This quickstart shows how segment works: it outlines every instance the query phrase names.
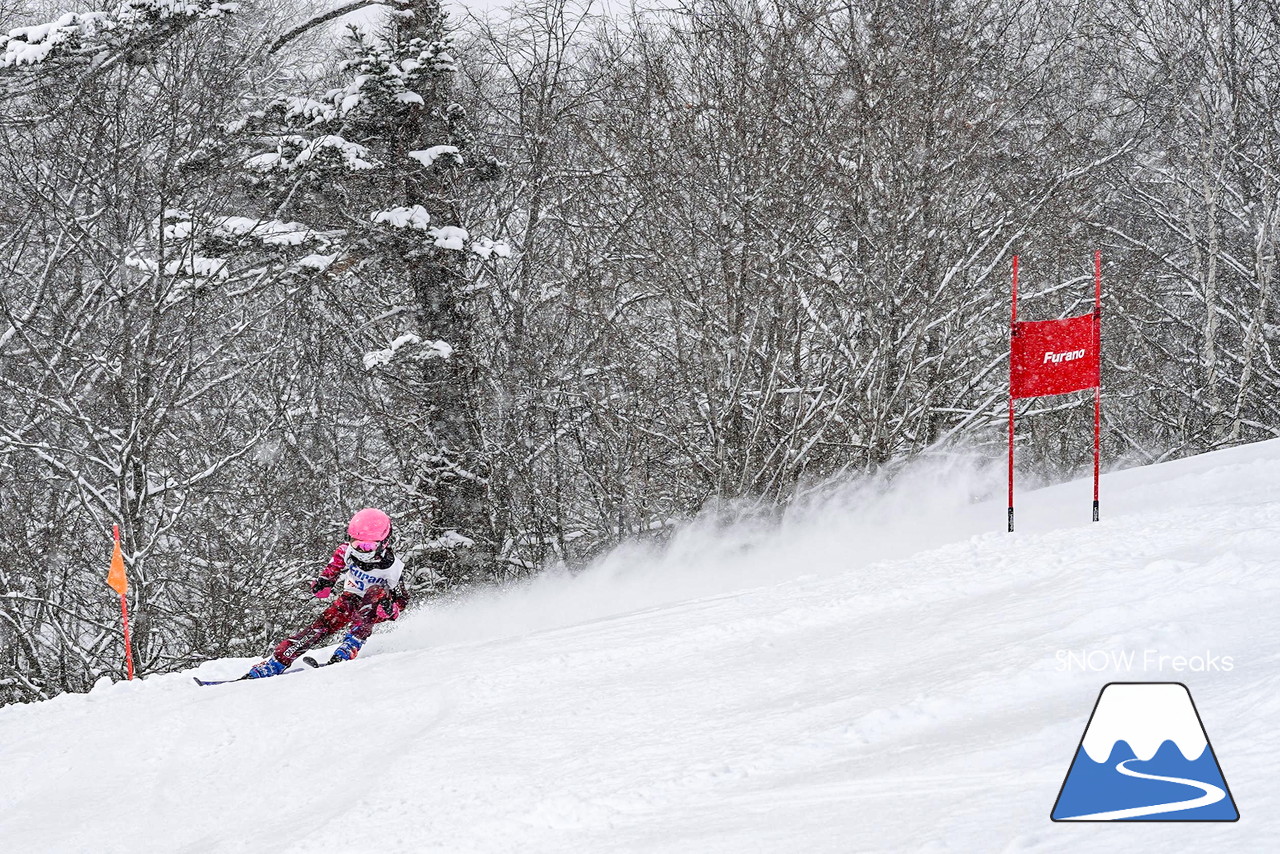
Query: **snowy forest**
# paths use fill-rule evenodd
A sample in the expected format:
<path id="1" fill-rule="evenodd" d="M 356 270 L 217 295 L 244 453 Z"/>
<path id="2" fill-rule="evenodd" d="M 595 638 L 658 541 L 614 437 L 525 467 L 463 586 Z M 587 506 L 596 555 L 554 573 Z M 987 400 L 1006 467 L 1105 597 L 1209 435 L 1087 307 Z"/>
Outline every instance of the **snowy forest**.
<path id="1" fill-rule="evenodd" d="M 46 698 L 123 672 L 118 600 L 105 585 L 112 524 L 120 525 L 128 565 L 135 662 L 144 675 L 219 657 L 258 655 L 314 606 L 305 588 L 361 505 L 387 508 L 417 597 L 519 579 L 552 564 L 579 566 L 629 538 L 657 536 L 698 513 L 763 514 L 844 481 L 957 445 L 999 457 L 1006 432 L 1011 255 L 1021 256 L 1021 319 L 1050 319 L 1091 311 L 1094 250 L 1103 257 L 1103 465 L 1154 462 L 1280 435 L 1280 309 L 1274 302 L 1280 198 L 1280 0 L 686 0 L 636 5 L 530 0 L 484 16 L 429 0 L 361 0 L 333 5 L 267 0 L 131 0 L 67 5 L 65 0 L 0 0 L 0 397 L 0 704 Z M 1083 392 L 1019 404 L 1018 467 L 1047 482 L 1080 474 L 1092 459 L 1092 395 Z"/>

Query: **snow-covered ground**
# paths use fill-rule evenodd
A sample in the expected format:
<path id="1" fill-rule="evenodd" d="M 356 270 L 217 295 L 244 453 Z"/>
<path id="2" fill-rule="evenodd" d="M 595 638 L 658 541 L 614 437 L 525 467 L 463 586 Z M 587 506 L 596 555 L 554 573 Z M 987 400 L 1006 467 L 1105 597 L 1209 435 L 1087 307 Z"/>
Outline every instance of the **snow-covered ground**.
<path id="1" fill-rule="evenodd" d="M 998 470 L 976 474 L 956 465 L 924 465 L 885 492 L 866 485 L 767 527 L 691 527 L 661 551 L 627 549 L 577 577 L 549 576 L 518 589 L 420 608 L 370 642 L 356 663 L 258 682 L 199 688 L 184 674 L 161 675 L 0 711 L 0 850 L 18 852 L 533 852 L 1280 851 L 1280 735 L 1280 441 L 1104 476 L 1102 523 L 1089 523 L 1091 489 L 1085 481 L 1019 494 L 1019 532 L 1006 534 Z M 1189 686 L 1242 818 L 1235 824 L 1053 824 L 1048 816 L 1101 687 L 1115 681 L 1182 681 Z M 207 677 L 239 675 L 252 661 L 211 661 L 196 672 Z M 1068 668 L 1070 651 L 1098 666 L 1104 657 L 1133 655 L 1131 667 Z M 1177 657 L 1212 656 L 1215 669 L 1178 669 Z"/>

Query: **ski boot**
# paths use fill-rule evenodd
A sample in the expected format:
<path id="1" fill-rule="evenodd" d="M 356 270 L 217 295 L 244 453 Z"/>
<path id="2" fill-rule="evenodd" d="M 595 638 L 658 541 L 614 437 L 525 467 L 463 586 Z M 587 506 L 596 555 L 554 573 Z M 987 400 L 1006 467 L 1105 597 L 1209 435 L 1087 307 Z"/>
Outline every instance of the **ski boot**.
<path id="1" fill-rule="evenodd" d="M 273 655 L 264 661 L 252 667 L 250 670 L 242 679 L 247 679 L 264 678 L 280 674 L 287 669 L 287 665 L 279 662 Z"/>
<path id="2" fill-rule="evenodd" d="M 349 661 L 356 658 L 364 642 L 351 634 L 347 634 L 341 643 L 335 650 L 327 664 L 332 664 L 341 661 Z"/>

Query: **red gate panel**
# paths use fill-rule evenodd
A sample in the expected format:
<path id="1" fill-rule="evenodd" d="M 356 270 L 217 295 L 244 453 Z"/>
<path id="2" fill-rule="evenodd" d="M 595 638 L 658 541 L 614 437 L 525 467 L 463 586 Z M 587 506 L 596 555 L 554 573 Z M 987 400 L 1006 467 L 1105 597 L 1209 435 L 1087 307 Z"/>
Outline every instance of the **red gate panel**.
<path id="1" fill-rule="evenodd" d="M 1095 313 L 1059 320 L 1015 323 L 1011 349 L 1011 392 L 1013 399 L 1061 394 L 1100 386 L 1099 336 Z"/>

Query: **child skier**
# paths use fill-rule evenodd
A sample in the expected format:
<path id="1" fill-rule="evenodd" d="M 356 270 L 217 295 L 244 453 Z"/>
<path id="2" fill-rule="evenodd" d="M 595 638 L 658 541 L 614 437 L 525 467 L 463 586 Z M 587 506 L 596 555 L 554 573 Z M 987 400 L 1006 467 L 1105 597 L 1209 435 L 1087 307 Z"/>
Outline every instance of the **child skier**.
<path id="1" fill-rule="evenodd" d="M 274 676 L 284 671 L 300 656 L 344 627 L 349 626 L 348 632 L 327 663 L 354 659 L 376 623 L 395 619 L 408 602 L 408 594 L 400 583 L 404 562 L 394 555 L 390 542 L 391 520 L 381 509 L 365 508 L 353 515 L 348 527 L 349 540 L 336 548 L 328 564 L 316 579 L 310 583 L 310 589 L 319 599 L 328 599 L 340 575 L 345 572 L 343 589 L 334 602 L 310 625 L 287 638 L 276 646 L 273 655 L 253 667 L 242 679 Z"/>

